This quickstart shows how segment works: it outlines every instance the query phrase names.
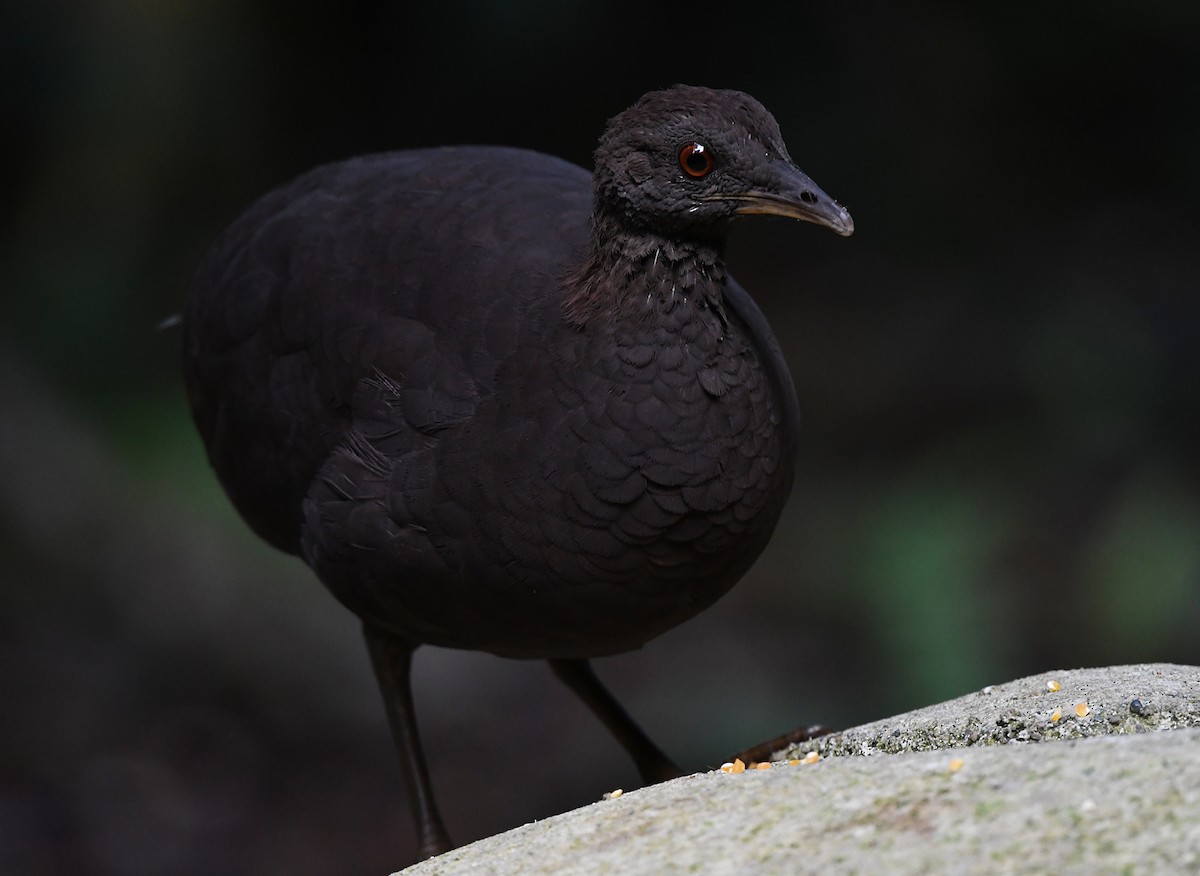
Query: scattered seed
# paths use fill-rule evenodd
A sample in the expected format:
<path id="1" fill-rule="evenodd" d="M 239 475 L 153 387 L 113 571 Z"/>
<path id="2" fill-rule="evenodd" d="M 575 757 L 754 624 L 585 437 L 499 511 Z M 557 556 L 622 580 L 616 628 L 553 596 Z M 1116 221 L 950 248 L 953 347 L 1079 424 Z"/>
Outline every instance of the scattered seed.
<path id="1" fill-rule="evenodd" d="M 812 751 L 805 755 L 805 756 L 800 762 L 804 764 L 814 764 L 820 760 L 820 755 L 816 751 Z"/>
<path id="2" fill-rule="evenodd" d="M 1086 702 L 1082 702 L 1076 705 L 1075 710 L 1076 714 L 1080 717 L 1085 717 L 1089 714 L 1091 710 Z"/>
<path id="3" fill-rule="evenodd" d="M 797 759 L 791 759 L 786 762 L 790 766 L 795 766 L 801 764 L 801 760 Z"/>
<path id="4" fill-rule="evenodd" d="M 761 762 L 756 765 L 756 769 L 761 771 L 770 769 L 772 765 L 771 762 Z"/>
<path id="5" fill-rule="evenodd" d="M 618 788 L 610 792 L 606 796 L 610 799 L 614 799 L 618 798 L 624 794 L 623 789 Z"/>
<path id="6" fill-rule="evenodd" d="M 724 773 L 728 773 L 732 772 L 733 768 L 733 763 L 729 762 L 721 764 L 720 771 Z"/>
<path id="7" fill-rule="evenodd" d="M 949 771 L 953 773 L 959 771 L 964 766 L 965 762 L 962 758 L 953 758 L 949 763 Z"/>
<path id="8" fill-rule="evenodd" d="M 1061 690 L 1061 684 L 1056 680 L 1049 680 L 1046 684 L 1047 689 L 1051 692 L 1057 692 Z"/>
<path id="9" fill-rule="evenodd" d="M 1061 713 L 1059 710 L 1055 710 L 1050 716 L 1050 721 L 1056 723 L 1061 720 Z"/>
<path id="10" fill-rule="evenodd" d="M 739 758 L 735 758 L 735 760 L 731 766 L 731 773 L 741 773 L 745 771 L 746 767 L 745 763 Z"/>

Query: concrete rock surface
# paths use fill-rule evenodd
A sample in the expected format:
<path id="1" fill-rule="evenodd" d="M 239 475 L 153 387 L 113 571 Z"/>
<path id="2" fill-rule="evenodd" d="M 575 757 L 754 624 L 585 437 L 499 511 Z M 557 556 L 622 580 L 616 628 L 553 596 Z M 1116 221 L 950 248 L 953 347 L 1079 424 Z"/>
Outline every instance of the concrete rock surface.
<path id="1" fill-rule="evenodd" d="M 465 874 L 808 874 L 1035 873 L 1200 874 L 1200 667 L 1154 664 L 1044 673 L 809 742 L 777 754 L 771 768 L 697 774 L 625 794 L 471 844 L 405 870 L 405 876 Z M 821 755 L 818 762 L 788 765 L 810 751 Z"/>

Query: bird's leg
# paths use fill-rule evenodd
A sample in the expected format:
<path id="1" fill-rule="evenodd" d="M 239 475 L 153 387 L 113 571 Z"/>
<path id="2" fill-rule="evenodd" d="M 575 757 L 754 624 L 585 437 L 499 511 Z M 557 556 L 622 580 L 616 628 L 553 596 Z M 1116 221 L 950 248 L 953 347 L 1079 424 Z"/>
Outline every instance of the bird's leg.
<path id="1" fill-rule="evenodd" d="M 420 743 L 413 701 L 410 676 L 414 644 L 364 625 L 364 633 L 373 666 L 383 698 L 388 718 L 409 791 L 410 802 L 417 828 L 419 844 L 417 860 L 423 860 L 449 850 L 452 846 L 438 811 L 424 755 Z"/>
<path id="2" fill-rule="evenodd" d="M 644 781 L 649 784 L 685 775 L 646 735 L 599 680 L 589 662 L 583 659 L 550 659 L 549 663 L 555 674 L 573 691 L 578 695 L 632 757 Z"/>

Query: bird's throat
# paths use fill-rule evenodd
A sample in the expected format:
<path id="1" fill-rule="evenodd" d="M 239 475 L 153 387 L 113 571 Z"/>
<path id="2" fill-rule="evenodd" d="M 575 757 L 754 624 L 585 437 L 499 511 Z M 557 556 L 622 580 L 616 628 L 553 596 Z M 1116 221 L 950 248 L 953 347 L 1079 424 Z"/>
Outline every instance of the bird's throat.
<path id="1" fill-rule="evenodd" d="M 581 326 L 601 320 L 654 318 L 655 314 L 690 304 L 720 309 L 726 276 L 723 254 L 723 241 L 698 241 L 671 239 L 645 232 L 629 231 L 614 221 L 596 217 L 585 260 L 567 275 L 564 284 L 563 312 L 569 323 Z"/>

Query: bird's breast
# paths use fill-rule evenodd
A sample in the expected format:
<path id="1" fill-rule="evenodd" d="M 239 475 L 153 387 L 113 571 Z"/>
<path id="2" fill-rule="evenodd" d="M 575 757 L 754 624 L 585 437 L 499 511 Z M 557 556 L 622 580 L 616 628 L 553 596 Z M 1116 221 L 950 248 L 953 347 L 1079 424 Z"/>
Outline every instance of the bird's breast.
<path id="1" fill-rule="evenodd" d="M 706 307 L 689 307 L 679 317 L 648 324 L 615 327 L 610 339 L 601 337 L 573 374 L 562 374 L 563 383 L 575 382 L 574 405 L 568 402 L 565 423 L 575 456 L 566 478 L 622 511 L 612 529 L 627 532 L 635 544 L 652 528 L 660 537 L 659 551 L 699 555 L 714 553 L 742 528 L 738 521 L 753 519 L 773 485 L 783 450 L 780 409 L 753 344 L 737 328 Z M 564 470 L 556 467 L 549 477 L 561 477 Z M 659 514 L 645 514 L 652 503 Z"/>
<path id="2" fill-rule="evenodd" d="M 500 394 L 480 433 L 489 440 L 468 450 L 479 473 L 477 494 L 460 496 L 465 507 L 493 507 L 496 512 L 476 520 L 488 550 L 473 561 L 503 588 L 528 589 L 549 627 L 521 639 L 521 649 L 549 637 L 558 651 L 571 649 L 557 637 L 577 635 L 591 653 L 608 653 L 636 646 L 707 607 L 737 581 L 765 546 L 790 488 L 790 460 L 784 459 L 781 406 L 752 343 L 733 325 L 702 309 L 688 317 L 625 325 L 564 339 L 553 359 L 555 367 L 535 389 L 515 383 Z"/>

